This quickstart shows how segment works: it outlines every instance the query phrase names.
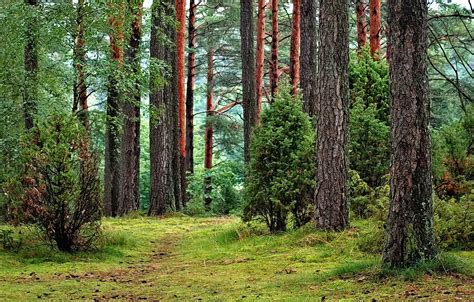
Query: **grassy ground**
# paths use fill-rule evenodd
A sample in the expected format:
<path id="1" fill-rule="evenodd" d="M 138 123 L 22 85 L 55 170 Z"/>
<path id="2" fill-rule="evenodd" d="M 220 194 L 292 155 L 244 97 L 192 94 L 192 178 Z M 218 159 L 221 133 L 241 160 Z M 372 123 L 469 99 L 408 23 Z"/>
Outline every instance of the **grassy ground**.
<path id="1" fill-rule="evenodd" d="M 412 299 L 445 300 L 463 299 L 474 300 L 474 252 L 451 252 L 443 255 L 436 261 L 420 264 L 417 268 L 398 271 L 382 270 L 379 265 L 379 255 L 360 251 L 380 248 L 363 246 L 366 238 L 376 231 L 368 221 L 355 222 L 353 228 L 342 233 L 326 233 L 318 232 L 309 227 L 279 235 L 268 235 L 262 226 L 245 226 L 236 218 L 205 218 L 172 217 L 163 219 L 140 218 L 118 219 L 108 219 L 104 221 L 105 237 L 103 247 L 99 251 L 72 255 L 53 251 L 29 239 L 18 253 L 0 250 L 0 300 L 31 300 L 40 298 L 51 300 L 82 299 L 161 300 L 290 300 L 345 299 L 349 300 Z"/>

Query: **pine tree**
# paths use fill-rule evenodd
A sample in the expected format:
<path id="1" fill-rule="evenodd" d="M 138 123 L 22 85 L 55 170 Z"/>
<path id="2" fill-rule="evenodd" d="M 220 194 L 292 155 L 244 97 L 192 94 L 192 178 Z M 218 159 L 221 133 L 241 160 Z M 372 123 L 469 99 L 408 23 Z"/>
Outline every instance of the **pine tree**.
<path id="1" fill-rule="evenodd" d="M 373 58 L 376 58 L 378 53 L 380 52 L 381 34 L 381 0 L 370 0 L 370 44 L 371 54 Z"/>
<path id="2" fill-rule="evenodd" d="M 317 0 L 301 0 L 301 37 L 300 46 L 301 50 L 300 59 L 301 62 L 300 77 L 304 111 L 311 117 L 315 115 L 316 106 L 317 74 L 317 47 L 318 33 L 317 14 L 319 5 Z"/>
<path id="3" fill-rule="evenodd" d="M 435 251 L 432 222 L 433 214 L 432 197 L 431 148 L 428 125 L 430 116 L 429 111 L 427 69 L 427 47 L 428 43 L 427 28 L 427 17 L 428 9 L 426 0 L 388 0 L 390 30 L 388 39 L 390 51 L 389 56 L 391 115 L 391 186 L 389 215 L 386 228 L 387 232 L 387 239 L 383 255 L 383 262 L 389 266 L 395 267 L 404 266 L 420 261 L 433 258 Z"/>
<path id="4" fill-rule="evenodd" d="M 301 33 L 300 28 L 301 3 L 300 0 L 293 0 L 292 25 L 291 41 L 290 54 L 290 73 L 292 88 L 292 92 L 294 96 L 298 93 L 300 78 L 300 38 Z"/>
<path id="5" fill-rule="evenodd" d="M 349 99 L 348 70 L 349 56 L 349 38 L 348 1 L 344 0 L 325 1 L 321 0 L 320 5 L 320 42 L 317 113 L 317 122 L 316 175 L 317 183 L 315 196 L 316 212 L 316 225 L 320 228 L 328 230 L 341 230 L 349 226 L 347 202 L 348 198 L 347 177 L 348 167 L 347 154 L 348 128 L 347 130 Z"/>

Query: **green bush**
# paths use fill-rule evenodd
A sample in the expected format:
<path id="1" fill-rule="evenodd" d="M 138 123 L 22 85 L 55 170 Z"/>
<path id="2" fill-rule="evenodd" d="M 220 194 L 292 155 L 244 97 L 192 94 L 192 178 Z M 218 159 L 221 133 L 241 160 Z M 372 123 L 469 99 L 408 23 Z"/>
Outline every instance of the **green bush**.
<path id="1" fill-rule="evenodd" d="M 468 195 L 459 201 L 453 199 L 449 200 L 442 200 L 438 198 L 435 198 L 434 209 L 434 225 L 436 238 L 438 247 L 442 249 L 448 249 L 453 248 L 470 250 L 474 249 L 474 212 L 473 195 Z"/>
<path id="2" fill-rule="evenodd" d="M 188 177 L 188 194 L 190 199 L 184 211 L 187 215 L 202 215 L 207 214 L 204 205 L 204 179 L 209 175 L 212 183 L 212 190 L 210 194 L 211 203 L 210 214 L 220 215 L 239 214 L 241 209 L 241 195 L 238 188 L 242 186 L 240 177 L 242 168 L 240 164 L 231 162 L 223 162 L 208 170 L 201 168 L 195 169 L 194 174 Z"/>
<path id="3" fill-rule="evenodd" d="M 260 126 L 254 130 L 251 146 L 251 158 L 245 186 L 245 202 L 243 220 L 261 219 L 266 223 L 271 232 L 285 230 L 289 214 L 292 214 L 294 227 L 300 227 L 310 220 L 311 214 L 313 192 L 315 184 L 314 165 L 314 147 L 315 137 L 310 118 L 303 112 L 300 97 L 292 97 L 289 85 L 285 84 L 279 86 L 279 90 L 270 107 L 263 112 Z"/>
<path id="4" fill-rule="evenodd" d="M 389 112 L 388 89 L 388 65 L 386 60 L 373 60 L 368 49 L 364 49 L 358 56 L 355 55 L 351 57 L 350 69 L 350 85 L 351 101 L 349 121 L 350 140 L 349 141 L 349 160 L 351 169 L 358 171 L 362 179 L 372 187 L 380 186 L 384 175 L 388 173 L 389 165 Z"/>
<path id="5" fill-rule="evenodd" d="M 349 202 L 351 214 L 358 218 L 372 218 L 383 222 L 387 218 L 389 199 L 389 190 L 390 192 L 388 174 L 381 179 L 382 185 L 373 189 L 362 179 L 356 171 L 350 169 L 349 174 L 350 204 Z"/>
<path id="6" fill-rule="evenodd" d="M 84 129 L 75 116 L 67 115 L 53 115 L 30 130 L 20 140 L 20 154 L 18 175 L 6 186 L 17 221 L 35 225 L 47 241 L 56 245 L 60 250 L 69 252 L 90 247 L 94 239 L 98 236 L 102 205 L 101 200 L 100 180 L 98 172 L 98 158 Z"/>

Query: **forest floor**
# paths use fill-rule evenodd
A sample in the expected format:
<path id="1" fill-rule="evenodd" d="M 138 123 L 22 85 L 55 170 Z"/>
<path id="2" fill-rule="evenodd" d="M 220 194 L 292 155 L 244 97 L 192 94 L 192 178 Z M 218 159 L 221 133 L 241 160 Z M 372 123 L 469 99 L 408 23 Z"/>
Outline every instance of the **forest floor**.
<path id="1" fill-rule="evenodd" d="M 25 242 L 23 248 L 17 253 L 0 250 L 0 300 L 110 300 L 205 300 L 325 300 L 374 300 L 474 300 L 474 252 L 460 251 L 446 253 L 436 261 L 422 264 L 416 268 L 397 271 L 384 270 L 380 268 L 380 255 L 361 252 L 359 247 L 364 238 L 374 232 L 369 221 L 355 221 L 352 228 L 342 233 L 325 233 L 314 230 L 311 226 L 277 235 L 268 235 L 262 225 L 246 226 L 237 218 L 194 218 L 182 216 L 175 216 L 161 219 L 139 217 L 122 219 L 106 219 L 103 224 L 105 238 L 101 248 L 94 252 L 71 254 L 54 251 L 32 239 Z"/>

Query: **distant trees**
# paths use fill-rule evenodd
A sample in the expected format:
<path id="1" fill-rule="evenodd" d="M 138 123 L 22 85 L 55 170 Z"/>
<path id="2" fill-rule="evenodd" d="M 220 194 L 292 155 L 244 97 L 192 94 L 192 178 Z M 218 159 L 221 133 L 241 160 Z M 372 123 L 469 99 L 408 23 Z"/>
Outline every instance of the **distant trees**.
<path id="1" fill-rule="evenodd" d="M 262 100 L 264 93 L 264 77 L 265 55 L 265 34 L 266 36 L 265 27 L 265 12 L 267 4 L 267 0 L 258 0 L 257 19 L 257 30 L 256 53 L 256 69 L 255 73 L 256 81 L 256 114 L 257 124 L 259 124 L 261 115 Z"/>
<path id="2" fill-rule="evenodd" d="M 433 211 L 432 200 L 431 147 L 428 128 L 429 120 L 429 113 L 427 77 L 427 48 L 428 44 L 427 23 L 427 15 L 428 9 L 426 0 L 388 0 L 389 15 L 388 19 L 389 29 L 390 98 L 391 102 L 391 137 L 392 141 L 390 206 L 387 227 L 387 239 L 383 254 L 383 262 L 389 266 L 405 266 L 419 261 L 433 258 L 435 251 L 432 222 Z"/>
<path id="3" fill-rule="evenodd" d="M 301 0 L 293 0 L 292 25 L 291 41 L 290 52 L 290 76 L 292 85 L 293 93 L 294 96 L 298 93 L 300 81 L 300 46 L 301 32 L 300 28 L 301 8 Z"/>
<path id="4" fill-rule="evenodd" d="M 279 33 L 279 26 L 278 17 L 279 7 L 278 0 L 270 0 L 271 2 L 272 21 L 271 42 L 270 68 L 270 82 L 271 94 L 273 98 L 275 96 L 278 84 L 279 74 L 279 38 L 280 40 Z"/>
<path id="5" fill-rule="evenodd" d="M 344 0 L 336 0 L 334 1 L 320 1 L 320 13 L 319 28 L 320 40 L 317 108 L 316 112 L 317 120 L 316 173 L 317 183 L 315 197 L 316 212 L 315 216 L 317 227 L 328 230 L 341 230 L 347 227 L 349 223 L 347 202 L 348 198 L 347 176 L 348 170 L 347 154 L 349 93 L 348 71 L 349 55 L 349 35 L 348 2 Z"/>
<path id="6" fill-rule="evenodd" d="M 365 45 L 367 40 L 367 24 L 366 15 L 367 5 L 365 0 L 359 0 L 356 2 L 356 6 L 357 28 L 357 41 L 358 49 L 362 49 Z"/>

